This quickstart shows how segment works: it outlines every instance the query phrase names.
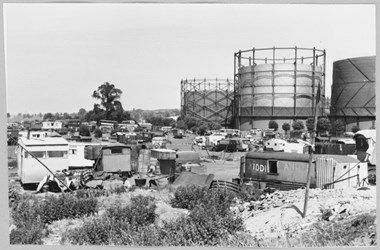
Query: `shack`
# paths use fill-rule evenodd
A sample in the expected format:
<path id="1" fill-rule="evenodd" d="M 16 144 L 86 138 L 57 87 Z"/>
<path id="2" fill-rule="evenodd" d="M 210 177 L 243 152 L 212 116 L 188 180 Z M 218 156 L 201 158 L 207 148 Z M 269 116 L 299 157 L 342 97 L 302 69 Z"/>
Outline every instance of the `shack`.
<path id="1" fill-rule="evenodd" d="M 131 173 L 132 169 L 131 164 L 131 147 L 124 144 L 118 143 L 110 144 L 101 148 L 101 161 L 96 166 L 96 171 L 102 171 L 110 173 Z"/>
<path id="2" fill-rule="evenodd" d="M 67 170 L 69 166 L 68 153 L 69 147 L 68 143 L 65 139 L 58 137 L 51 137 L 31 138 L 21 137 L 18 141 L 19 146 L 16 152 L 17 156 L 18 174 L 22 184 L 28 184 L 39 183 L 45 176 L 51 173 L 38 161 L 40 161 L 50 169 L 53 173 L 58 171 Z"/>
<path id="3" fill-rule="evenodd" d="M 307 173 L 309 165 L 309 155 L 303 154 L 280 152 L 248 152 L 246 156 L 241 158 L 240 175 L 240 184 L 250 182 L 259 184 L 261 188 L 270 187 L 277 188 L 281 190 L 286 190 L 295 189 L 306 186 L 307 178 Z M 310 188 L 341 188 L 361 185 L 363 181 L 368 175 L 368 169 L 366 164 L 361 163 L 353 157 L 337 155 L 313 155 L 311 170 Z"/>

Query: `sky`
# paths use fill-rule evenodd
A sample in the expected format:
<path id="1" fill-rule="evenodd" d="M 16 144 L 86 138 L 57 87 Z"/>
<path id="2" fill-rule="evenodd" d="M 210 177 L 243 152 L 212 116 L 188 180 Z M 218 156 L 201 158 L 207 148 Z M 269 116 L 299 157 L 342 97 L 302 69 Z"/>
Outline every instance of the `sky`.
<path id="1" fill-rule="evenodd" d="M 182 79 L 226 79 L 233 79 L 234 65 L 234 52 L 255 48 L 284 47 L 302 47 L 326 50 L 326 97 L 331 95 L 332 70 L 334 61 L 355 57 L 376 55 L 376 38 L 375 5 L 309 4 L 120 4 L 55 4 L 51 3 L 39 4 L 12 4 L 4 4 L 4 13 L 7 110 L 10 114 L 27 113 L 35 113 L 78 112 L 80 108 L 91 110 L 97 101 L 91 97 L 93 91 L 105 82 L 111 83 L 123 91 L 120 101 L 126 110 L 139 109 L 165 109 L 180 108 L 180 83 Z"/>

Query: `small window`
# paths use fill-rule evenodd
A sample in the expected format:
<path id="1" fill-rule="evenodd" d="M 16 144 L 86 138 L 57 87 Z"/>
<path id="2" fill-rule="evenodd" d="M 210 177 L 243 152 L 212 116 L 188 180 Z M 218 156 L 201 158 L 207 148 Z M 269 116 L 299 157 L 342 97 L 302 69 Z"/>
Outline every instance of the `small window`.
<path id="1" fill-rule="evenodd" d="M 66 156 L 67 154 L 67 152 L 65 151 L 48 151 L 48 157 L 51 158 L 62 158 Z"/>
<path id="2" fill-rule="evenodd" d="M 269 166 L 269 173 L 272 174 L 278 174 L 277 163 L 277 161 L 270 161 L 268 162 Z"/>
<path id="3" fill-rule="evenodd" d="M 122 151 L 122 148 L 112 148 L 111 151 L 112 154 L 115 154 L 120 153 L 121 155 Z"/>
<path id="4" fill-rule="evenodd" d="M 25 158 L 33 158 L 33 156 L 37 158 L 44 158 L 45 156 L 45 152 L 43 151 L 33 151 L 35 152 L 30 152 L 30 154 L 27 152 L 25 152 Z"/>
<path id="5" fill-rule="evenodd" d="M 70 155 L 76 155 L 77 153 L 77 149 L 70 149 L 69 152 Z"/>

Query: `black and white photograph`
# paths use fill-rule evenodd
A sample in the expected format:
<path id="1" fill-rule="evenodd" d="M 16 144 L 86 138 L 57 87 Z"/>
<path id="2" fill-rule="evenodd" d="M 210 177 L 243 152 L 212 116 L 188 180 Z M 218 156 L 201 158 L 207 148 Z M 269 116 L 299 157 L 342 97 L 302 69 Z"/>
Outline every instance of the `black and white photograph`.
<path id="1" fill-rule="evenodd" d="M 2 3 L 3 19 L 4 70 L 7 137 L 4 142 L 8 191 L 6 246 L 35 245 L 43 246 L 190 247 L 251 248 L 364 247 L 377 246 L 376 133 L 376 3 L 321 4 L 315 3 L 290 3 L 176 2 L 138 3 L 72 2 L 6 2 Z"/>

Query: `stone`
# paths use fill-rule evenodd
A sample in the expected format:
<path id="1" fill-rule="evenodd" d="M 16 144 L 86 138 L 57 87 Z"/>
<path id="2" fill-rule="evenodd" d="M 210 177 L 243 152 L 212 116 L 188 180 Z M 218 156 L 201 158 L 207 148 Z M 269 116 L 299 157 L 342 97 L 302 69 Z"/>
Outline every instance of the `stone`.
<path id="1" fill-rule="evenodd" d="M 123 185 L 124 185 L 122 180 L 112 180 L 110 181 L 103 181 L 103 189 L 105 190 L 109 190 L 123 187 Z"/>
<path id="2" fill-rule="evenodd" d="M 131 183 L 127 180 L 124 181 L 124 187 L 127 189 L 133 188 L 132 187 Z"/>

